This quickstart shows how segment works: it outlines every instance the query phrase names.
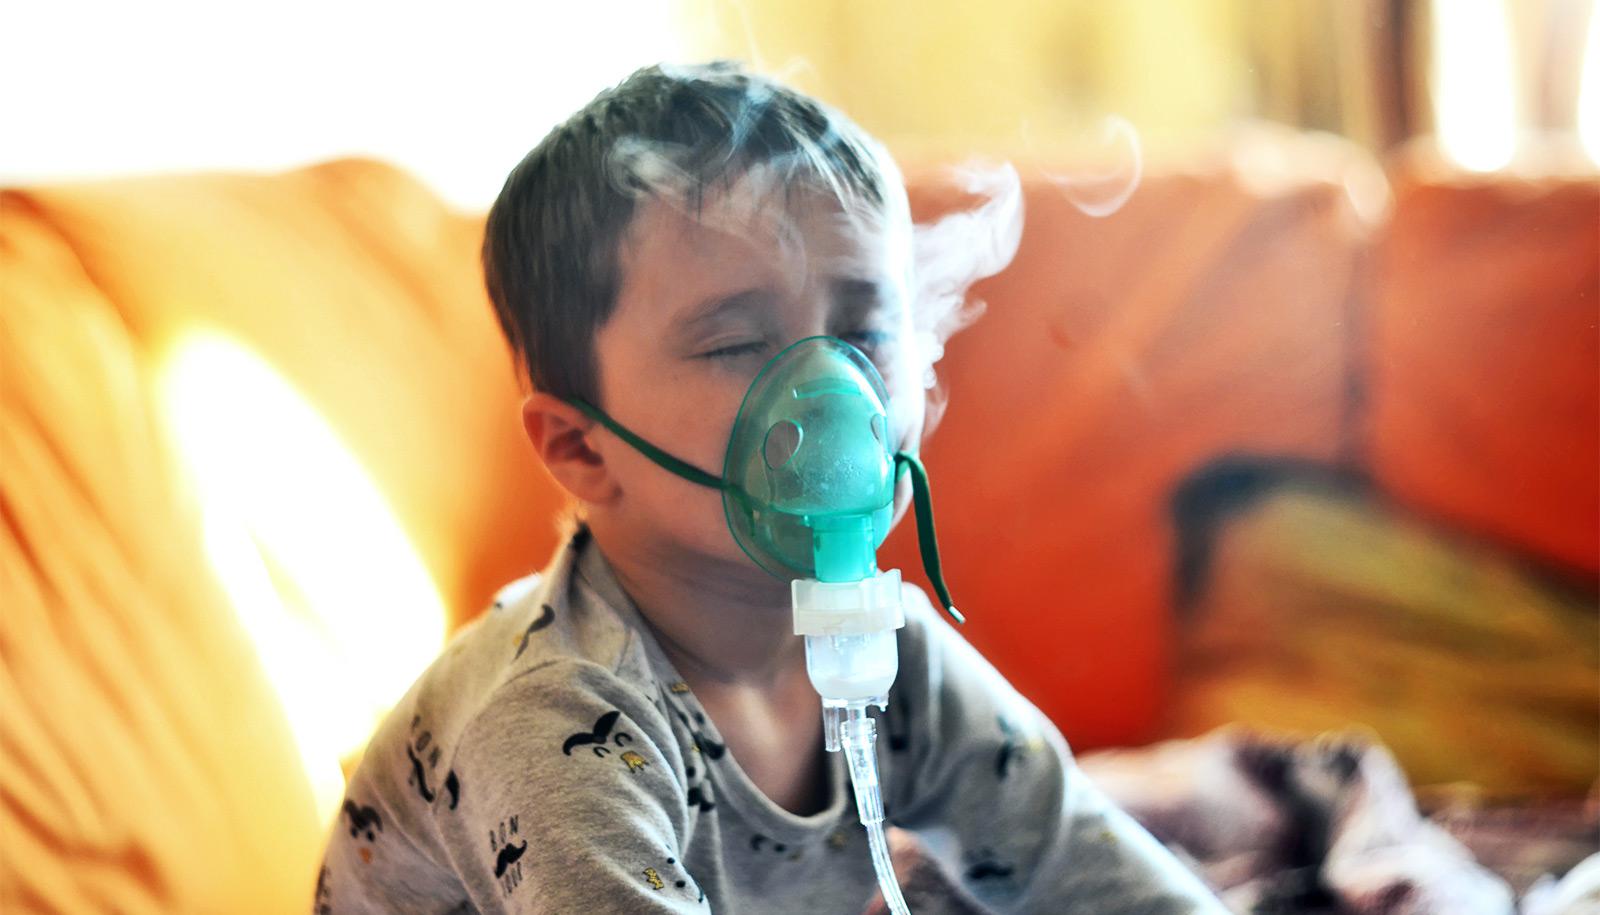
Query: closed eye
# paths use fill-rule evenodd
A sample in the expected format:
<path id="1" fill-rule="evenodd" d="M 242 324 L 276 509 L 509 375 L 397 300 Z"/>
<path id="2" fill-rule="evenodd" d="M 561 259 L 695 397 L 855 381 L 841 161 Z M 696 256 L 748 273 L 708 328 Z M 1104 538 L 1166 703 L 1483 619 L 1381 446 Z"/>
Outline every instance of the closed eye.
<path id="1" fill-rule="evenodd" d="M 891 343 L 895 336 L 892 332 L 874 330 L 852 332 L 843 335 L 843 339 L 868 352 Z"/>
<path id="2" fill-rule="evenodd" d="M 732 358 L 756 353 L 764 349 L 766 345 L 764 341 L 752 341 L 723 347 L 701 354 L 699 358 L 714 359 Z"/>

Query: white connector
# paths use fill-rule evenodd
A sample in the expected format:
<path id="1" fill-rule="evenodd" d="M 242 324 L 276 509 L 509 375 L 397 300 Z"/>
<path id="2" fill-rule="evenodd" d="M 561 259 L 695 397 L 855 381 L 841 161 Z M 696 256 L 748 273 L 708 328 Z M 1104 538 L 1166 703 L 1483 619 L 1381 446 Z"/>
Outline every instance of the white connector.
<path id="1" fill-rule="evenodd" d="M 792 582 L 796 634 L 805 635 L 807 673 L 822 699 L 826 750 L 846 754 L 860 819 L 867 831 L 874 867 L 883 895 L 892 915 L 910 915 L 891 865 L 885 833 L 883 805 L 875 750 L 876 728 L 866 709 L 873 704 L 885 710 L 887 694 L 899 672 L 896 630 L 904 625 L 900 572 L 891 570 L 857 582 L 834 583 L 803 579 Z"/>

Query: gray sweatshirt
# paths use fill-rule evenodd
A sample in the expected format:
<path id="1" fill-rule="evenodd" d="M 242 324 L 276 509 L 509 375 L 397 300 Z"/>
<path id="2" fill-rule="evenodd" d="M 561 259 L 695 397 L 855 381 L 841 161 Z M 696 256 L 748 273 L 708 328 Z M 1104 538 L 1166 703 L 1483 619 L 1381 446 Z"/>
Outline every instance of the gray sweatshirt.
<path id="1" fill-rule="evenodd" d="M 460 630 L 379 727 L 351 780 L 327 844 L 314 904 L 315 913 L 786 913 L 858 915 L 877 887 L 842 754 L 828 753 L 828 806 L 813 816 L 798 816 L 773 803 L 750 781 L 627 597 L 586 527 L 580 525 L 543 572 L 510 583 L 496 597 L 493 608 Z M 1002 912 L 1170 913 L 1225 912 L 1199 881 L 1080 775 L 1059 732 L 937 614 L 920 588 L 906 584 L 906 626 L 897 632 L 901 666 L 887 713 L 878 717 L 878 756 L 888 823 L 914 831 L 950 876 L 986 906 Z M 925 903 L 913 915 L 934 915 Z"/>

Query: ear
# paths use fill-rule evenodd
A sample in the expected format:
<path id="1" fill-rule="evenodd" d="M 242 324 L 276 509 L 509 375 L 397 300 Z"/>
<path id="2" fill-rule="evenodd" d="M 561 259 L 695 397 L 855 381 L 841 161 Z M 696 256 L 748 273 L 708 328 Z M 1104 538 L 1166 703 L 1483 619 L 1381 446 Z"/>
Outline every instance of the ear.
<path id="1" fill-rule="evenodd" d="M 588 434 L 598 425 L 575 407 L 546 392 L 535 391 L 523 401 L 521 412 L 523 427 L 531 443 L 555 479 L 576 498 L 587 504 L 604 505 L 615 499 L 621 492 L 602 455 L 591 446 Z"/>

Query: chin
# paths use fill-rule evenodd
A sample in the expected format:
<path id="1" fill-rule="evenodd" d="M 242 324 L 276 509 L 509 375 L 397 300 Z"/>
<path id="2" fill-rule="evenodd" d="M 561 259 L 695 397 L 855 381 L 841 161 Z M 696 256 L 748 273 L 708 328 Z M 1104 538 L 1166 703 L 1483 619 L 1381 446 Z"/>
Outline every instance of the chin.
<path id="1" fill-rule="evenodd" d="M 758 575 L 770 578 L 738 545 L 727 525 L 725 516 L 719 511 L 713 523 L 695 526 L 691 529 L 674 531 L 673 536 L 689 550 L 717 569 L 719 574 L 753 578 Z"/>

